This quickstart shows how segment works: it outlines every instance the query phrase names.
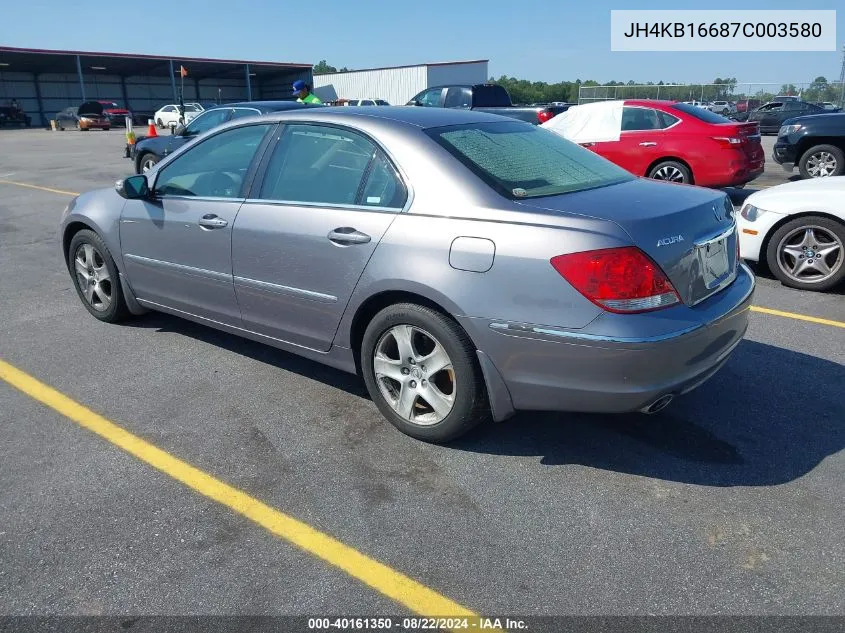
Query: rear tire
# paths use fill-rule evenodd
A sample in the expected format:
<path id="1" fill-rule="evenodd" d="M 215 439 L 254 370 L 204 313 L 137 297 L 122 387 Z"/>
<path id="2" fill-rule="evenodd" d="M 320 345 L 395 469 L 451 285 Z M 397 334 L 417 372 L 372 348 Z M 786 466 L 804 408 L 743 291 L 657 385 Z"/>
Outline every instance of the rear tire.
<path id="1" fill-rule="evenodd" d="M 845 153 L 838 147 L 831 145 L 822 144 L 809 148 L 800 158 L 798 167 L 801 177 L 807 179 L 811 178 L 830 177 L 842 175 L 845 170 Z"/>
<path id="2" fill-rule="evenodd" d="M 115 323 L 127 317 L 129 313 L 123 294 L 118 270 L 110 253 L 102 239 L 93 231 L 85 229 L 74 234 L 67 252 L 68 267 L 80 300 L 86 308 L 95 318 L 108 323 Z"/>
<path id="3" fill-rule="evenodd" d="M 362 341 L 360 355 L 363 377 L 371 398 L 388 421 L 405 434 L 427 442 L 440 443 L 455 439 L 491 417 L 487 393 L 481 370 L 476 360 L 474 346 L 465 332 L 456 322 L 439 312 L 416 304 L 404 303 L 390 306 L 380 311 L 368 325 Z M 399 344 L 403 332 L 408 334 L 404 344 Z M 377 373 L 376 363 L 381 369 L 391 374 Z"/>
<path id="4" fill-rule="evenodd" d="M 160 129 L 164 129 L 165 126 L 164 125 L 163 121 L 159 118 L 156 122 L 158 128 Z"/>
<path id="5" fill-rule="evenodd" d="M 792 288 L 814 291 L 823 291 L 835 287 L 845 279 L 845 225 L 829 218 L 818 216 L 804 216 L 788 222 L 779 228 L 769 239 L 766 255 L 766 262 L 771 272 L 785 285 Z M 797 269 L 796 264 L 813 259 L 813 265 Z M 830 274 L 823 274 L 825 269 L 830 270 Z M 811 243 L 807 243 L 809 237 L 812 237 Z M 820 263 L 826 267 L 821 269 Z"/>
<path id="6" fill-rule="evenodd" d="M 648 174 L 648 178 L 681 184 L 692 184 L 692 175 L 689 169 L 681 163 L 676 161 L 662 161 L 653 167 Z"/>

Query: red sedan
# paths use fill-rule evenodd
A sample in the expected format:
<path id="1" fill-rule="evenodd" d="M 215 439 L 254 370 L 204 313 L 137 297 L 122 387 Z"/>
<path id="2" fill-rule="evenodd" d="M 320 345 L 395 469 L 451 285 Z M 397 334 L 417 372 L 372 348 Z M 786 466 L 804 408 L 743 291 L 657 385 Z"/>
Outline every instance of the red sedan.
<path id="1" fill-rule="evenodd" d="M 736 122 L 702 108 L 684 103 L 648 100 L 626 100 L 594 103 L 574 107 L 544 125 L 550 129 L 586 147 L 638 176 L 716 188 L 742 186 L 764 172 L 765 154 L 761 143 L 758 123 Z"/>

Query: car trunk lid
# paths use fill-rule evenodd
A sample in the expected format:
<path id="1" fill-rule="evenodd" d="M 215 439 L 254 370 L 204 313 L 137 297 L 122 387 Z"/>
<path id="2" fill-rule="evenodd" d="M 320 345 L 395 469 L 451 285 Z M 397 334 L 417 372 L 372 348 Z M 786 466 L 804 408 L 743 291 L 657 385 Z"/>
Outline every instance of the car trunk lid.
<path id="1" fill-rule="evenodd" d="M 518 201 L 520 206 L 549 213 L 573 213 L 613 222 L 622 228 L 637 246 L 659 265 L 670 280 L 684 303 L 693 306 L 729 285 L 735 279 L 738 268 L 738 239 L 732 204 L 725 194 L 701 188 L 641 179 L 616 185 L 561 195 Z"/>

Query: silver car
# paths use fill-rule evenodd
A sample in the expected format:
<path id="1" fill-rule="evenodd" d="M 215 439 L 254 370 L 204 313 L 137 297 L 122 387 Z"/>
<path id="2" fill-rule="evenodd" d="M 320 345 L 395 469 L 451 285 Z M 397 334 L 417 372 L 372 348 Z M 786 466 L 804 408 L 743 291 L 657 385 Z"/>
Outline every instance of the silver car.
<path id="1" fill-rule="evenodd" d="M 505 420 L 517 410 L 549 410 L 609 413 L 660 410 L 674 398 L 702 384 L 724 364 L 745 333 L 755 278 L 740 261 L 732 204 L 722 192 L 639 179 L 593 153 L 536 126 L 484 113 L 438 109 L 381 107 L 316 109 L 245 118 L 215 129 L 163 160 L 152 171 L 117 182 L 114 188 L 86 193 L 73 200 L 61 217 L 61 248 L 80 298 L 90 313 L 106 323 L 149 310 L 169 313 L 268 344 L 362 376 L 374 402 L 389 421 L 405 433 L 427 441 L 449 441 L 486 419 Z"/>

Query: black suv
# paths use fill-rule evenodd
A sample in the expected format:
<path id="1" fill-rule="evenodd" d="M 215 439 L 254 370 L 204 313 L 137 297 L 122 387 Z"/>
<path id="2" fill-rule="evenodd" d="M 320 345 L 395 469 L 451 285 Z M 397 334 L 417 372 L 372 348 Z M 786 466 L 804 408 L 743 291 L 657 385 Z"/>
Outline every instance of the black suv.
<path id="1" fill-rule="evenodd" d="M 815 105 L 795 99 L 769 102 L 749 114 L 748 121 L 759 122 L 761 134 L 772 134 L 777 133 L 784 121 L 796 117 L 807 115 L 823 113 L 823 109 Z"/>
<path id="2" fill-rule="evenodd" d="M 218 105 L 208 108 L 186 125 L 176 128 L 171 135 L 150 137 L 138 136 L 135 145 L 127 145 L 125 157 L 133 159 L 135 172 L 139 174 L 146 172 L 166 156 L 180 148 L 198 136 L 209 130 L 234 119 L 289 109 L 325 106 L 313 106 L 293 101 L 253 101 Z"/>
<path id="3" fill-rule="evenodd" d="M 812 178 L 845 175 L 845 113 L 831 113 L 799 117 L 786 120 L 778 133 L 778 137 L 773 150 L 773 159 L 788 171 L 792 171 L 797 163 L 800 175 L 804 178 Z"/>

